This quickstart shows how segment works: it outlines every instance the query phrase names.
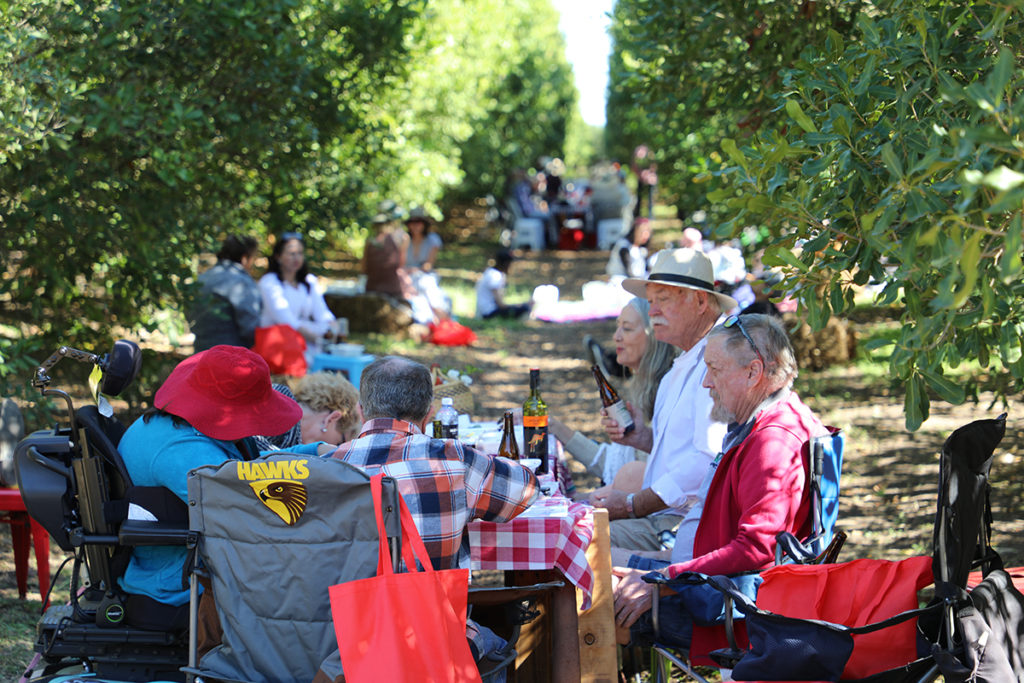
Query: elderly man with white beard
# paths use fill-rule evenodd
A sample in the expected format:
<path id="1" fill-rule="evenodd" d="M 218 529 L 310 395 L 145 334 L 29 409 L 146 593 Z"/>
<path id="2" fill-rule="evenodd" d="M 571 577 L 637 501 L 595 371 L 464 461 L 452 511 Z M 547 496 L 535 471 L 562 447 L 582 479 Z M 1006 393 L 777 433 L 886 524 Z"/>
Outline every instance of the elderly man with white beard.
<path id="1" fill-rule="evenodd" d="M 693 508 L 681 525 L 676 545 L 690 540 L 690 560 L 668 563 L 634 557 L 630 568 L 616 567 L 615 606 L 620 642 L 649 643 L 651 638 L 650 609 L 656 588 L 642 581 L 643 574 L 657 569 L 671 578 L 688 571 L 713 575 L 762 570 L 773 564 L 775 536 L 784 530 L 805 538 L 811 527 L 808 475 L 811 438 L 826 434 L 826 428 L 790 388 L 797 374 L 796 360 L 784 327 L 773 317 L 754 314 L 729 318 L 709 333 L 704 358 L 708 370 L 704 382 L 714 402 L 712 417 L 729 424 L 722 450 L 705 476 L 702 508 Z M 681 596 L 668 588 L 660 589 L 661 643 L 684 648 L 689 648 L 693 626 Z"/>

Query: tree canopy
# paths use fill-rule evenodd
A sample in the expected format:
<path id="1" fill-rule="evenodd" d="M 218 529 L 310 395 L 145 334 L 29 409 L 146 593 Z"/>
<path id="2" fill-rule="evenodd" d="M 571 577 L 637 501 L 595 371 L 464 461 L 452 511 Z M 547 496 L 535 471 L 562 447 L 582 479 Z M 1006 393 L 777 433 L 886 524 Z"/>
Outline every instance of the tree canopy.
<path id="1" fill-rule="evenodd" d="M 555 13 L 548 0 L 269 0 L 255 4 L 206 0 L 183 3 L 6 0 L 0 5 L 0 299 L 11 318 L 21 321 L 20 335 L 0 334 L 0 354 L 8 358 L 31 348 L 31 342 L 16 338 L 30 330 L 51 345 L 59 331 L 61 342 L 109 339 L 113 325 L 129 330 L 155 327 L 161 311 L 181 309 L 200 254 L 214 248 L 227 232 L 247 232 L 258 237 L 298 229 L 323 246 L 355 243 L 380 199 L 439 206 L 465 182 L 474 192 L 500 191 L 507 166 L 562 152 L 566 133 L 574 126 L 576 94 Z"/>
<path id="2" fill-rule="evenodd" d="M 770 235 L 764 261 L 785 271 L 805 316 L 815 327 L 854 308 L 854 290 L 871 282 L 879 286 L 878 303 L 900 306 L 902 326 L 890 357 L 890 373 L 904 383 L 906 426 L 915 430 L 928 415 L 931 394 L 957 404 L 978 389 L 950 378 L 950 371 L 969 361 L 1009 378 L 1004 390 L 1024 377 L 1021 264 L 1022 216 L 1024 209 L 1024 76 L 1021 71 L 1024 19 L 1020 7 L 984 0 L 967 4 L 950 0 L 855 2 L 669 2 L 618 0 L 613 89 L 650 87 L 635 108 L 616 100 L 615 115 L 632 139 L 653 138 L 666 148 L 679 196 L 714 215 L 717 236 L 735 236 L 753 225 Z M 688 26 L 678 44 L 654 40 L 653 27 Z"/>

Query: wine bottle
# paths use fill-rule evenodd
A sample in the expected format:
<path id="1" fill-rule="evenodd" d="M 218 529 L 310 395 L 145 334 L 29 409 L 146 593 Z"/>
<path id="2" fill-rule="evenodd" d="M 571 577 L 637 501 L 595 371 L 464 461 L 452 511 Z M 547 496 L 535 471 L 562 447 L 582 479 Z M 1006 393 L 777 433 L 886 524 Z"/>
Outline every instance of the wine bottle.
<path id="1" fill-rule="evenodd" d="M 523 405 L 524 449 L 525 457 L 540 459 L 540 464 L 536 470 L 536 474 L 544 474 L 549 471 L 548 458 L 548 413 L 546 405 L 540 394 L 539 369 L 534 368 L 530 370 L 530 393 Z"/>
<path id="2" fill-rule="evenodd" d="M 594 364 L 591 368 L 598 386 L 600 397 L 608 416 L 616 420 L 623 428 L 624 434 L 628 434 L 634 430 L 635 426 L 633 418 L 628 409 L 625 402 L 621 399 L 616 391 L 608 381 L 598 365 Z"/>
<path id="3" fill-rule="evenodd" d="M 503 422 L 503 431 L 498 450 L 498 455 L 513 460 L 520 460 L 520 452 L 514 429 L 513 412 L 509 410 L 504 413 Z"/>

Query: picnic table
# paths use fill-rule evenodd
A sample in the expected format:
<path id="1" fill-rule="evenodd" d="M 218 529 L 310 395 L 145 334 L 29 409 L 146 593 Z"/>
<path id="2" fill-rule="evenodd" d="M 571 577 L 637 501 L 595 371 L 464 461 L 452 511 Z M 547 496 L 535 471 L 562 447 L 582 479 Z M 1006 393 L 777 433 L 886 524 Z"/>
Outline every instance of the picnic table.
<path id="1" fill-rule="evenodd" d="M 474 521 L 468 526 L 472 570 L 505 570 L 507 584 L 526 585 L 565 578 L 564 586 L 554 591 L 541 607 L 543 617 L 524 628 L 517 647 L 516 681 L 614 681 L 616 666 L 612 600 L 610 586 L 610 555 L 608 549 L 607 512 L 556 495 L 540 499 L 523 515 L 506 523 Z"/>

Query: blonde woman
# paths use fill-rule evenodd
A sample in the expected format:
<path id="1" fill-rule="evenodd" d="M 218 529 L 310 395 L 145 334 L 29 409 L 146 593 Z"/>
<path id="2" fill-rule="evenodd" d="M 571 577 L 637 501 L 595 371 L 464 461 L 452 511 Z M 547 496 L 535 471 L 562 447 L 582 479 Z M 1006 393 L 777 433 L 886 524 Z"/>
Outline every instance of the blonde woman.
<path id="1" fill-rule="evenodd" d="M 328 372 L 316 372 L 305 375 L 294 383 L 295 400 L 302 409 L 302 417 L 299 424 L 300 432 L 300 443 L 307 444 L 317 442 L 340 444 L 350 440 L 358 434 L 363 421 L 358 392 L 348 379 L 340 373 Z"/>

